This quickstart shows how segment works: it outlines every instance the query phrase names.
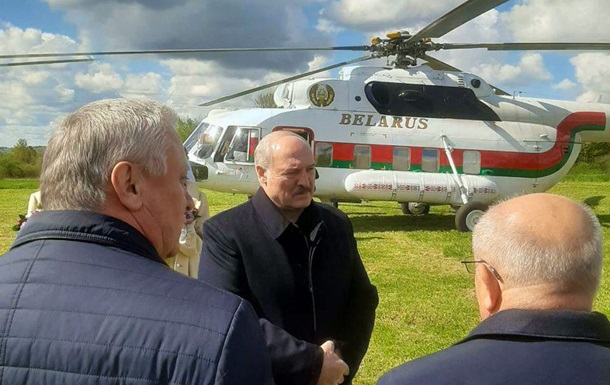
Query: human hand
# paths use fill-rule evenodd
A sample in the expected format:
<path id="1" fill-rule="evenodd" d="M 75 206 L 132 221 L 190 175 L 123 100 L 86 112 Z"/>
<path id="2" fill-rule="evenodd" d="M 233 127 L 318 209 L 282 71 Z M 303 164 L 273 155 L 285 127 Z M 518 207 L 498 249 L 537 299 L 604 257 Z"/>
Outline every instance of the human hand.
<path id="1" fill-rule="evenodd" d="M 344 382 L 344 376 L 349 375 L 349 367 L 335 352 L 335 347 L 333 341 L 328 340 L 324 344 L 320 345 L 324 352 L 324 359 L 320 375 L 318 379 L 317 385 L 336 385 Z"/>

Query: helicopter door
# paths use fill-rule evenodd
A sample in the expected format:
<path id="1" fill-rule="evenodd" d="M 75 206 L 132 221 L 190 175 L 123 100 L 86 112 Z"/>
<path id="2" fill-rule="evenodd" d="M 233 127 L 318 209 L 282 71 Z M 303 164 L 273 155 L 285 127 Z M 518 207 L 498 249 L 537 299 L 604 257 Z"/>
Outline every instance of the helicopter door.
<path id="1" fill-rule="evenodd" d="M 539 184 L 539 179 L 541 176 L 541 151 L 543 151 L 542 142 L 538 139 L 524 139 L 523 142 L 526 146 L 532 148 L 534 156 L 534 161 L 533 168 L 530 175 L 532 176 L 531 183 L 525 191 L 525 192 L 529 193 L 542 192 L 547 189 L 541 190 Z"/>
<path id="2" fill-rule="evenodd" d="M 259 142 L 260 132 L 260 128 L 249 128 L 239 127 L 235 129 L 233 137 L 226 152 L 224 159 L 226 162 L 247 163 L 254 163 L 254 151 Z"/>
<path id="3" fill-rule="evenodd" d="M 229 149 L 230 144 L 237 129 L 237 126 L 229 126 L 226 130 L 224 134 L 216 152 L 214 156 L 214 162 L 223 162 L 224 158 L 227 153 Z"/>

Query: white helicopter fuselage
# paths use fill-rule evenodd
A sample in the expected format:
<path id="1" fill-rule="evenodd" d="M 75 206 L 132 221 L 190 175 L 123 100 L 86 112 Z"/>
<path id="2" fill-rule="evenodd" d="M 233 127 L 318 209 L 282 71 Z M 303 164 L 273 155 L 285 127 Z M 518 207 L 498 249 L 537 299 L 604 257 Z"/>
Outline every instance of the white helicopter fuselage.
<path id="1" fill-rule="evenodd" d="M 275 102 L 283 108 L 260 108 L 211 112 L 187 142 L 190 162 L 207 167 L 207 178 L 201 184 L 207 189 L 252 195 L 258 187 L 253 161 L 253 149 L 260 138 L 275 130 L 292 130 L 306 137 L 312 145 L 319 175 L 316 185 L 316 196 L 325 201 L 388 201 L 459 205 L 474 201 L 488 204 L 507 196 L 545 191 L 557 183 L 569 170 L 577 158 L 582 142 L 610 141 L 610 105 L 498 96 L 486 82 L 474 75 L 464 73 L 437 71 L 424 67 L 401 69 L 359 66 L 343 68 L 338 79 L 308 79 L 282 85 L 275 93 Z"/>

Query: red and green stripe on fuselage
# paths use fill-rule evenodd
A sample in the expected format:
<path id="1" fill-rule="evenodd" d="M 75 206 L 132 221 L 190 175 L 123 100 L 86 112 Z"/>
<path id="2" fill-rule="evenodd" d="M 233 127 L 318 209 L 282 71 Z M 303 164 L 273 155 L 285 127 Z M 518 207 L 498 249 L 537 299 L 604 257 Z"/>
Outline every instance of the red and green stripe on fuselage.
<path id="1" fill-rule="evenodd" d="M 602 112 L 579 112 L 568 115 L 557 127 L 557 136 L 554 144 L 548 151 L 537 153 L 502 151 L 492 151 L 476 149 L 466 149 L 454 148 L 451 154 L 458 172 L 462 173 L 462 161 L 464 151 L 476 151 L 480 152 L 481 175 L 532 178 L 537 178 L 552 175 L 563 167 L 574 150 L 576 134 L 582 131 L 603 131 L 606 127 L 606 114 Z M 408 147 L 410 154 L 410 167 L 408 171 L 422 171 L 422 156 L 423 150 L 435 147 L 418 147 L 391 145 L 371 144 L 371 162 L 370 169 L 381 170 L 392 170 L 393 151 L 394 147 Z M 354 168 L 354 148 L 359 143 L 329 142 L 317 142 L 333 144 L 333 153 L 332 168 Z M 439 152 L 439 173 L 452 172 L 449 162 L 443 148 L 437 148 Z"/>

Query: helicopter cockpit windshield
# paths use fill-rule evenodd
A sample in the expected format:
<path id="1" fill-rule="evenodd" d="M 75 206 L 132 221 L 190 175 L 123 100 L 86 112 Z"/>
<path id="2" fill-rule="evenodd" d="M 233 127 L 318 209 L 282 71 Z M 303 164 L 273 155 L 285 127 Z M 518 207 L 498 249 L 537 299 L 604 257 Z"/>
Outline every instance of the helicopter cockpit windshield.
<path id="1" fill-rule="evenodd" d="M 225 129 L 223 127 L 206 123 L 201 123 L 189 137 L 184 144 L 186 148 L 199 159 L 208 159 L 212 157 L 214 162 L 239 162 L 252 163 L 254 159 L 254 150 L 258 144 L 260 136 L 260 128 L 256 127 L 248 127 L 230 126 Z"/>
<path id="2" fill-rule="evenodd" d="M 203 159 L 209 158 L 213 152 L 223 131 L 222 127 L 205 123 L 201 123 L 189 138 L 186 144 L 187 148 L 191 145 L 194 140 L 197 140 L 194 144 L 195 149 L 194 153 L 198 158 Z"/>

